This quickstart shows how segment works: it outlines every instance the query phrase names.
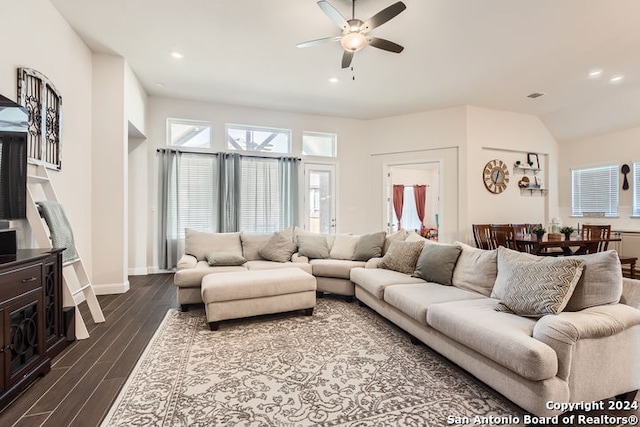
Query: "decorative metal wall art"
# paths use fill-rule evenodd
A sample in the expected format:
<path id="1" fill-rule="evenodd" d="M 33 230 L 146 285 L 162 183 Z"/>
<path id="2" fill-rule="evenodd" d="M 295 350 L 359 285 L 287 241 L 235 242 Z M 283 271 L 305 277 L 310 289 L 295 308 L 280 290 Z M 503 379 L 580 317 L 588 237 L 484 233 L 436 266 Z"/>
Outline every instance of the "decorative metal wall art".
<path id="1" fill-rule="evenodd" d="M 51 81 L 41 73 L 35 70 L 26 68 L 18 68 L 17 87 L 18 102 L 26 108 L 29 116 L 28 120 L 29 124 L 27 139 L 29 160 L 35 163 L 42 164 L 51 169 L 61 170 L 60 148 L 62 105 L 62 97 Z"/>

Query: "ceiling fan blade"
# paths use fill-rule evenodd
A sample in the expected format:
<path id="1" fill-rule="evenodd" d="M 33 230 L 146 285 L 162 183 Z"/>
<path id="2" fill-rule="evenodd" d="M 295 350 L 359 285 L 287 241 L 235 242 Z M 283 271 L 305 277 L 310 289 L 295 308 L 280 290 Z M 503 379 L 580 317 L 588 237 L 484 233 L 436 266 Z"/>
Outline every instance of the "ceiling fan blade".
<path id="1" fill-rule="evenodd" d="M 369 43 L 370 45 L 379 49 L 396 53 L 399 53 L 403 51 L 404 47 L 388 40 L 374 37 L 369 37 Z"/>
<path id="2" fill-rule="evenodd" d="M 335 41 L 339 41 L 342 37 L 340 36 L 336 36 L 334 37 L 330 37 L 312 40 L 305 42 L 300 43 L 295 46 L 299 48 L 304 48 L 313 46 L 326 43 Z"/>
<path id="3" fill-rule="evenodd" d="M 401 1 L 400 1 L 382 10 L 365 22 L 363 26 L 366 32 L 387 22 L 393 18 L 406 9 L 406 5 Z"/>
<path id="4" fill-rule="evenodd" d="M 348 68 L 351 64 L 354 54 L 354 52 L 345 50 L 343 54 L 342 61 L 342 68 Z"/>
<path id="5" fill-rule="evenodd" d="M 328 17 L 342 29 L 346 28 L 348 24 L 346 19 L 342 16 L 338 10 L 334 8 L 331 4 L 324 0 L 321 0 L 317 2 L 318 5 Z"/>

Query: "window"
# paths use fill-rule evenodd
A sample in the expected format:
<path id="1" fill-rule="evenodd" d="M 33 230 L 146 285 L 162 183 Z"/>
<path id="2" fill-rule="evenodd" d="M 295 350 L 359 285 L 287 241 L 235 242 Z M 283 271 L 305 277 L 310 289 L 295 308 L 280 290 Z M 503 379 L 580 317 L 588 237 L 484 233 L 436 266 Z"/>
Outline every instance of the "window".
<path id="1" fill-rule="evenodd" d="M 632 216 L 636 216 L 640 217 L 640 187 L 639 189 L 640 183 L 640 162 L 635 162 L 632 167 L 633 175 L 632 181 L 633 189 L 633 209 Z"/>
<path id="2" fill-rule="evenodd" d="M 414 186 L 404 186 L 404 201 L 402 209 L 402 215 L 401 224 L 403 229 L 408 230 L 415 230 L 419 232 L 421 229 L 421 222 L 418 216 L 414 193 Z M 399 223 L 395 212 L 393 214 L 394 224 Z"/>
<path id="3" fill-rule="evenodd" d="M 572 216 L 583 216 L 589 213 L 603 213 L 606 217 L 618 216 L 619 186 L 618 165 L 607 166 L 592 168 L 572 170 Z"/>
<path id="4" fill-rule="evenodd" d="M 336 144 L 337 136 L 336 134 L 312 132 L 303 132 L 303 146 L 302 151 L 303 155 L 313 156 L 336 157 Z"/>
<path id="5" fill-rule="evenodd" d="M 269 152 L 278 153 L 291 153 L 291 131 L 287 129 L 268 128 L 242 125 L 236 125 L 226 124 L 227 146 L 228 150 L 239 151 Z"/>
<path id="6" fill-rule="evenodd" d="M 167 119 L 167 144 L 171 146 L 189 148 L 211 148 L 211 125 L 206 122 L 195 121 L 191 120 L 171 119 Z"/>

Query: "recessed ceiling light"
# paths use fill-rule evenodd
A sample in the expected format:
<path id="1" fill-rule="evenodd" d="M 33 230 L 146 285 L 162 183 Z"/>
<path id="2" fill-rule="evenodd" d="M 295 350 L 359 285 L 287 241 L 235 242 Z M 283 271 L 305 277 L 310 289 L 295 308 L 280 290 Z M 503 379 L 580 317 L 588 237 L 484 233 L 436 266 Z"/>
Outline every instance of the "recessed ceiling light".
<path id="1" fill-rule="evenodd" d="M 602 69 L 594 69 L 590 71 L 589 70 L 588 77 L 593 79 L 598 78 L 602 75 L 603 71 Z"/>
<path id="2" fill-rule="evenodd" d="M 174 58 L 178 59 L 182 59 L 184 56 L 183 54 L 177 51 L 173 51 L 172 53 L 171 51 L 171 56 Z"/>
<path id="3" fill-rule="evenodd" d="M 609 80 L 610 83 L 615 84 L 620 83 L 624 78 L 624 76 L 622 75 L 616 75 L 612 77 Z"/>
<path id="4" fill-rule="evenodd" d="M 158 87 L 164 87 L 164 84 L 161 82 L 157 82 L 154 84 Z"/>
<path id="5" fill-rule="evenodd" d="M 331 77 L 330 79 L 329 77 L 329 82 L 334 83 L 336 83 L 340 80 L 336 77 Z"/>

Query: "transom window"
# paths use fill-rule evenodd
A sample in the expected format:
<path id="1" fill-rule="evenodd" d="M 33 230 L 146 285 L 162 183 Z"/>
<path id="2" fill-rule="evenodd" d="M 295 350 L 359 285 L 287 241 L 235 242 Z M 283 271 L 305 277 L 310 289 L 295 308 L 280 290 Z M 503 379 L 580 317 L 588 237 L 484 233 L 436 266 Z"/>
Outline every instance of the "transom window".
<path id="1" fill-rule="evenodd" d="M 231 124 L 226 124 L 227 149 L 235 151 L 271 152 L 276 153 L 291 153 L 291 131 L 287 129 L 283 129 Z"/>
<path id="2" fill-rule="evenodd" d="M 212 128 L 209 123 L 199 121 L 169 118 L 167 121 L 167 142 L 169 146 L 188 148 L 212 148 L 211 141 Z"/>
<path id="3" fill-rule="evenodd" d="M 336 157 L 337 145 L 337 135 L 330 133 L 308 132 L 303 132 L 303 142 L 302 155 L 313 156 Z"/>
<path id="4" fill-rule="evenodd" d="M 618 216 L 619 194 L 619 169 L 618 165 L 572 170 L 572 216 L 583 216 L 591 214 L 602 214 L 608 217 L 613 217 Z"/>

